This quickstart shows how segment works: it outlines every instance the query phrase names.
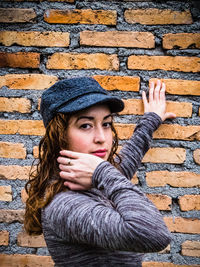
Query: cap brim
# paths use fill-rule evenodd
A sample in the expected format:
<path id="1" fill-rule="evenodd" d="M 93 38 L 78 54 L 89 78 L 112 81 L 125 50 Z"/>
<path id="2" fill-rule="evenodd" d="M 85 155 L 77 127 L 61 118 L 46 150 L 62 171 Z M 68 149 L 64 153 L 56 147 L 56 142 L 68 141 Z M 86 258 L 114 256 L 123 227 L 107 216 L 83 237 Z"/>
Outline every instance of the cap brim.
<path id="1" fill-rule="evenodd" d="M 67 102 L 65 106 L 64 104 L 56 110 L 58 111 L 56 112 L 67 113 L 73 113 L 88 108 L 97 104 L 104 104 L 104 103 L 108 105 L 112 113 L 116 113 L 122 111 L 124 108 L 124 104 L 122 100 L 116 97 L 102 94 L 94 93 L 96 94 L 91 94 L 85 95 L 75 99 L 70 102 Z M 76 106 L 75 104 L 76 101 Z"/>

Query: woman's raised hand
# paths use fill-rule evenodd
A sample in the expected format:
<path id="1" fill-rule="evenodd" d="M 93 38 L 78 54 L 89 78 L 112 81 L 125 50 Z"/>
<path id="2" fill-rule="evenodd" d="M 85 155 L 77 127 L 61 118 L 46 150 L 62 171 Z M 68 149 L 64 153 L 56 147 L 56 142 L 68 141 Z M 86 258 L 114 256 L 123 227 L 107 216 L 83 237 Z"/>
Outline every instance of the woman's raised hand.
<path id="1" fill-rule="evenodd" d="M 149 96 L 149 100 L 148 102 L 146 94 L 143 90 L 142 95 L 142 97 L 144 105 L 144 112 L 153 112 L 160 116 L 162 120 L 163 121 L 170 118 L 175 118 L 176 116 L 175 114 L 170 112 L 166 112 L 166 107 L 165 88 L 166 90 L 165 84 L 159 80 L 158 79 L 156 85 L 154 82 L 150 82 Z"/>
<path id="2" fill-rule="evenodd" d="M 96 168 L 103 160 L 100 158 L 93 155 L 82 153 L 75 152 L 67 150 L 64 150 L 60 151 L 60 155 L 57 160 L 59 164 L 60 173 L 60 177 L 64 179 L 65 180 L 64 185 L 68 187 L 72 190 L 87 190 L 91 188 L 92 186 L 92 176 Z"/>

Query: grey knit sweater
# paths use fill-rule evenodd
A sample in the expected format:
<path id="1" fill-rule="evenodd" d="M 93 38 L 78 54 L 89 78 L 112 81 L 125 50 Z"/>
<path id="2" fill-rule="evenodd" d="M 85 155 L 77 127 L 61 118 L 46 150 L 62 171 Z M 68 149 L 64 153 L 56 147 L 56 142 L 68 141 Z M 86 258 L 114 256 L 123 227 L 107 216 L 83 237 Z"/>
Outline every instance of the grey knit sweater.
<path id="1" fill-rule="evenodd" d="M 141 266 L 143 253 L 156 252 L 165 248 L 169 243 L 171 239 L 170 234 L 164 222 L 160 213 L 148 198 L 134 185 L 130 181 L 137 169 L 144 155 L 149 148 L 153 133 L 161 123 L 159 116 L 154 113 L 146 113 L 140 121 L 136 128 L 132 137 L 124 146 L 121 151 L 122 160 L 119 171 L 109 163 L 105 161 L 99 164 L 93 175 L 93 188 L 88 191 L 68 191 L 57 194 L 51 202 L 42 212 L 42 222 L 44 235 L 48 249 L 55 263 L 56 267 L 60 266 L 64 267 L 73 266 Z"/>

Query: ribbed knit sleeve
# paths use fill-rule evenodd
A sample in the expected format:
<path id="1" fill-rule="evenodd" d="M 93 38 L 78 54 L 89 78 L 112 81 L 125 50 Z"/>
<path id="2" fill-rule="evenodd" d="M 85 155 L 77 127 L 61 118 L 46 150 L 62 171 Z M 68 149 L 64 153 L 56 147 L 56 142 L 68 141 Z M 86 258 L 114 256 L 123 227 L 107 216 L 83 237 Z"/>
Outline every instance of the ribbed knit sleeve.
<path id="1" fill-rule="evenodd" d="M 137 125 L 131 138 L 126 143 L 121 150 L 119 154 L 121 158 L 120 170 L 128 179 L 132 179 L 132 178 L 134 174 L 137 170 L 140 165 L 143 158 L 146 152 L 149 150 L 152 138 L 153 132 L 161 125 L 162 121 L 160 117 L 155 113 L 151 112 L 149 112 L 144 114 L 144 115 Z"/>
<path id="2" fill-rule="evenodd" d="M 160 213 L 150 200 L 143 194 L 141 190 L 134 185 L 127 179 L 127 175 L 130 176 L 135 170 L 137 166 L 137 162 L 147 150 L 153 133 L 160 123 L 158 116 L 151 113 L 144 116 L 141 123 L 137 126 L 133 137 L 123 150 L 123 159 L 122 164 L 125 175 L 108 162 L 105 161 L 99 164 L 94 172 L 92 179 L 93 187 L 90 191 L 83 191 L 77 192 L 73 191 L 69 191 L 58 193 L 42 213 L 43 227 L 54 233 L 57 238 L 68 244 L 81 244 L 90 247 L 97 247 L 113 251 L 129 251 L 145 253 L 148 252 L 156 252 L 165 248 L 171 240 L 171 236 L 164 222 Z M 127 170 L 131 167 L 131 171 Z"/>
<path id="3" fill-rule="evenodd" d="M 109 162 L 103 162 L 97 168 L 93 176 L 93 183 L 96 188 L 102 192 L 106 199 L 108 199 L 112 205 L 107 205 L 102 201 L 87 195 L 76 192 L 63 192 L 57 195 L 53 201 L 45 209 L 45 220 L 58 237 L 62 238 L 64 242 L 84 244 L 114 250 L 118 250 L 140 252 L 155 252 L 163 249 L 170 243 L 170 234 L 164 222 L 160 213 L 156 208 L 143 193 L 115 168 Z"/>

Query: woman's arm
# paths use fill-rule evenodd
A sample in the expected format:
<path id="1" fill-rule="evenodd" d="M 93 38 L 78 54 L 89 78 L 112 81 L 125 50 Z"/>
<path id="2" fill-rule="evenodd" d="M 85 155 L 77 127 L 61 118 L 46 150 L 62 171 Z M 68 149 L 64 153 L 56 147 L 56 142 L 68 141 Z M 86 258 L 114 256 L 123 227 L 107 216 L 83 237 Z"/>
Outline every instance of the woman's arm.
<path id="1" fill-rule="evenodd" d="M 129 179 L 131 179 L 138 168 L 145 154 L 148 150 L 150 148 L 150 144 L 152 139 L 153 132 L 157 129 L 164 120 L 170 118 L 175 118 L 176 115 L 172 113 L 166 112 L 165 86 L 159 79 L 155 85 L 153 81 L 150 85 L 149 96 L 149 102 L 147 99 L 146 94 L 144 90 L 142 95 L 144 106 L 144 110 L 145 114 L 144 115 L 137 125 L 133 134 L 129 141 L 124 145 L 119 154 L 121 158 L 120 169 L 123 174 Z"/>
<path id="2" fill-rule="evenodd" d="M 115 250 L 141 252 L 155 252 L 164 249 L 169 243 L 171 239 L 170 234 L 164 222 L 160 213 L 148 198 L 135 186 L 113 166 L 109 163 L 105 161 L 97 166 L 92 178 L 93 187 L 99 189 L 112 205 L 108 206 L 102 201 L 97 198 L 89 197 L 83 193 L 71 191 L 63 192 L 56 196 L 54 200 L 45 209 L 45 223 L 48 222 L 48 226 L 64 241 L 72 243 L 87 244 L 87 245 L 101 247 L 106 249 Z M 78 180 L 79 178 L 74 179 L 74 181 Z"/>

